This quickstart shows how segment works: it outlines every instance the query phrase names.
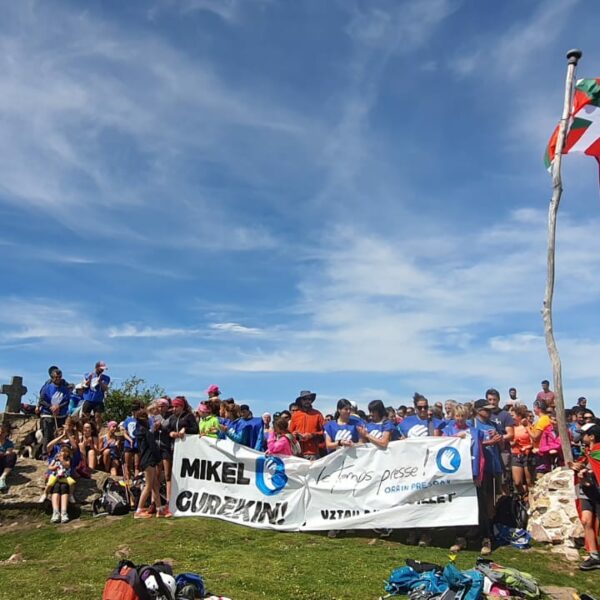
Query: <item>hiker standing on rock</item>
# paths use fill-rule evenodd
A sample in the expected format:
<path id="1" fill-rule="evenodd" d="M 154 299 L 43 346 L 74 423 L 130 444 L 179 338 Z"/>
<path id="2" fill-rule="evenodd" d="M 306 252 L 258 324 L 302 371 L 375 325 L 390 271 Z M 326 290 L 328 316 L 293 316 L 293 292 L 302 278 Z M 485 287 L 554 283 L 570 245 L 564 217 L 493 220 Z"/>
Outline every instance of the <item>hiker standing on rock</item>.
<path id="1" fill-rule="evenodd" d="M 43 386 L 40 392 L 38 406 L 41 422 L 41 426 L 43 438 L 43 456 L 47 457 L 47 444 L 56 436 L 56 430 L 64 424 L 67 414 L 70 398 L 70 391 L 60 369 L 57 368 L 50 372 L 50 381 Z"/>

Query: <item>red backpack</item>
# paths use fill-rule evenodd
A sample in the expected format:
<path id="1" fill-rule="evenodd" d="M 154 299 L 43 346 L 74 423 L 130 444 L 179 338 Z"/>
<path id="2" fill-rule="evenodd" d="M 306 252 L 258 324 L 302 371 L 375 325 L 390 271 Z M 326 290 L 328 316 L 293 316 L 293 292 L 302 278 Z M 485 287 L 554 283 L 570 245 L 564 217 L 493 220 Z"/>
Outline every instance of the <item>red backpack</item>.
<path id="1" fill-rule="evenodd" d="M 150 593 L 140 578 L 137 567 L 131 561 L 123 560 L 117 566 L 106 582 L 103 592 L 102 600 L 152 600 Z"/>

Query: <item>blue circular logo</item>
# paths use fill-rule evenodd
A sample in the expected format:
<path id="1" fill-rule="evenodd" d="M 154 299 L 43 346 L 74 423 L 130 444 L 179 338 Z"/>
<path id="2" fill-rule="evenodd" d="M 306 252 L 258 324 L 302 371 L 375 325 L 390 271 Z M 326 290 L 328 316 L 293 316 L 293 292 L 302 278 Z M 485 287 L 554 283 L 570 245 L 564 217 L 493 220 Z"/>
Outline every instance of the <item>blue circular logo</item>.
<path id="1" fill-rule="evenodd" d="M 437 454 L 436 461 L 437 466 L 440 471 L 447 474 L 451 474 L 457 472 L 461 464 L 461 459 L 459 451 L 455 448 L 451 446 L 447 446 L 440 449 Z"/>
<path id="2" fill-rule="evenodd" d="M 256 484 L 259 490 L 264 494 L 268 496 L 276 495 L 287 485 L 288 478 L 285 472 L 285 464 L 279 457 L 275 456 L 259 457 L 256 462 Z"/>

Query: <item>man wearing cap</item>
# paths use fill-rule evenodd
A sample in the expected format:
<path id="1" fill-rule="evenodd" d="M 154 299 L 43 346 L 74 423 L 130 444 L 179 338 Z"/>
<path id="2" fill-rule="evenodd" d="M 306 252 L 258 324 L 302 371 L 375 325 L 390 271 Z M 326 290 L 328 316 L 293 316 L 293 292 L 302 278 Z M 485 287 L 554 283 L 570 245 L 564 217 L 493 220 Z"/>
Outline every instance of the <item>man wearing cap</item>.
<path id="1" fill-rule="evenodd" d="M 102 426 L 102 414 L 105 412 L 104 399 L 110 383 L 110 377 L 105 374 L 107 367 L 105 361 L 98 361 L 95 365 L 94 370 L 84 376 L 84 382 L 85 390 L 83 396 L 84 401 L 82 411 L 83 414 L 89 416 L 93 412 L 98 431 Z"/>
<path id="2" fill-rule="evenodd" d="M 500 394 L 496 389 L 491 388 L 486 391 L 486 398 L 487 404 L 493 407 L 490 411 L 490 421 L 496 428 L 503 439 L 499 446 L 503 468 L 502 478 L 503 480 L 503 490 L 507 495 L 509 491 L 509 486 L 512 479 L 512 472 L 511 468 L 512 460 L 512 456 L 510 444 L 514 439 L 514 429 L 515 423 L 513 418 L 509 412 L 500 408 Z"/>
<path id="3" fill-rule="evenodd" d="M 581 563 L 579 568 L 584 571 L 600 569 L 600 556 L 597 535 L 597 527 L 600 513 L 600 426 L 593 423 L 587 423 L 581 428 L 585 450 L 585 457 L 574 463 L 569 463 L 570 468 L 576 472 L 579 484 L 578 489 L 578 508 L 584 531 L 585 546 L 589 554 L 588 558 Z"/>
<path id="4" fill-rule="evenodd" d="M 542 389 L 536 396 L 536 400 L 541 400 L 545 402 L 548 408 L 554 408 L 555 398 L 555 393 L 549 388 L 550 384 L 548 380 L 541 381 Z"/>
<path id="5" fill-rule="evenodd" d="M 319 458 L 319 447 L 323 440 L 324 428 L 325 421 L 323 415 L 317 410 L 312 407 L 313 403 L 316 398 L 316 394 L 306 390 L 300 392 L 295 403 L 299 409 L 293 412 L 290 422 L 289 431 L 297 438 L 300 443 L 303 457 L 309 460 L 315 460 Z"/>
<path id="6" fill-rule="evenodd" d="M 477 488 L 479 511 L 479 524 L 482 543 L 481 555 L 487 555 L 491 554 L 491 525 L 494 511 L 496 496 L 500 493 L 503 468 L 500 452 L 500 445 L 504 442 L 504 438 L 498 431 L 495 425 L 490 418 L 495 405 L 489 403 L 487 399 L 479 399 L 473 404 L 476 415 L 473 426 L 476 429 L 481 430 L 483 434 L 484 468 L 481 484 Z"/>
<path id="7" fill-rule="evenodd" d="M 219 399 L 221 393 L 219 387 L 215 384 L 211 384 L 205 391 L 209 400 L 214 399 Z"/>

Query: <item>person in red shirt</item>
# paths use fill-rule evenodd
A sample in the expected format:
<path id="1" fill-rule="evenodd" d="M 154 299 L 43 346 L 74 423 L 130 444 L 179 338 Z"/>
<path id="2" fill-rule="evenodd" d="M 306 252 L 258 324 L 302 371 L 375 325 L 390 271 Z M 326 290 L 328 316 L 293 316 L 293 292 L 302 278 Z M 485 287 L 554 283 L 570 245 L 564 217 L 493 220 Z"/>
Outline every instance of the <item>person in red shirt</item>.
<path id="1" fill-rule="evenodd" d="M 317 460 L 320 456 L 320 446 L 323 442 L 324 426 L 325 421 L 323 415 L 317 410 L 312 407 L 313 403 L 316 398 L 316 394 L 309 391 L 301 391 L 295 402 L 300 409 L 292 413 L 289 430 L 297 438 L 300 443 L 303 457 L 310 460 Z"/>
<path id="2" fill-rule="evenodd" d="M 536 400 L 541 400 L 545 402 L 548 408 L 554 409 L 555 398 L 555 394 L 549 387 L 550 384 L 548 380 L 541 381 L 542 389 L 536 396 Z"/>

